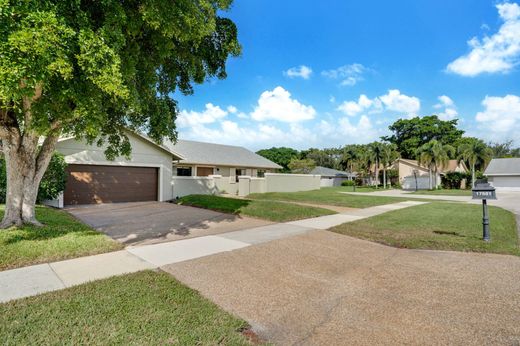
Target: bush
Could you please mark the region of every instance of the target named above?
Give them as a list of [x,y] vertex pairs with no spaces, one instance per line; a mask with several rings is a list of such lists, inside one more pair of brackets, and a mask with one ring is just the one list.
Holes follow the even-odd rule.
[[447,172],[442,178],[442,187],[446,189],[458,189],[461,187],[461,183],[463,179],[467,179],[467,181],[471,181],[468,179],[467,174],[459,172]]
[[343,182],[342,180],[341,186],[354,186],[356,184],[354,180],[344,180]]
[[[67,165],[62,154],[54,153],[51,159],[48,167],[41,181],[36,202],[40,202],[47,199],[55,199],[64,190],[67,176],[65,170]],[[0,161],[0,203],[5,203],[6,193],[6,187],[7,183],[5,159],[1,156]]]

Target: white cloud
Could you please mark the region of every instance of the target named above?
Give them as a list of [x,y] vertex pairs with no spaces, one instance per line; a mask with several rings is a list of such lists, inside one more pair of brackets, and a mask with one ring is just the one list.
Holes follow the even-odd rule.
[[453,100],[449,97],[445,95],[442,95],[438,97],[438,99],[440,103],[435,105],[434,107],[437,108],[449,107],[454,106],[454,104]]
[[[177,120],[177,124],[180,128],[193,126],[199,124],[208,124],[213,123],[227,116],[229,112],[222,109],[218,106],[214,106],[211,102],[205,105],[205,110],[201,112],[181,110],[181,111]],[[230,106],[229,108],[234,106]]]
[[484,109],[483,111],[477,113],[475,119],[480,124],[481,136],[491,140],[502,140],[507,139],[520,140],[520,97],[515,95],[507,95],[503,97],[486,96],[482,102]]
[[417,97],[409,96],[400,93],[400,91],[396,89],[392,89],[394,90],[389,90],[388,94],[379,97],[388,110],[393,111],[400,112],[408,114],[415,114],[419,111],[420,107],[420,102]]
[[316,114],[315,108],[301,104],[298,100],[291,98],[291,93],[279,86],[271,91],[265,91],[261,94],[257,105],[251,114],[251,118],[257,121],[275,120],[283,122],[296,122],[313,119]]
[[299,77],[305,79],[309,79],[312,73],[312,69],[310,67],[303,65],[298,66],[300,67],[293,67],[284,72],[285,75],[291,78],[294,78]]
[[458,112],[455,105],[454,101],[449,97],[445,95],[442,95],[438,97],[439,103],[434,105],[435,110],[436,109],[444,109],[436,115],[442,120],[451,120],[457,117],[458,116]]
[[336,109],[349,116],[354,116],[364,112],[373,113],[381,113],[383,110],[404,113],[408,115],[416,115],[420,108],[420,101],[417,97],[401,94],[399,90],[393,89],[388,91],[388,93],[370,100],[366,95],[362,94],[357,101],[345,101]]
[[326,77],[332,79],[339,79],[342,86],[352,86],[363,80],[362,74],[371,70],[361,64],[355,63],[354,64],[346,65],[340,67],[336,69],[322,71],[321,74]]
[[231,105],[227,107],[227,111],[232,114],[233,114],[237,113],[238,109],[235,106]]
[[486,36],[481,40],[475,37],[468,41],[471,51],[466,55],[460,57],[448,64],[447,69],[449,71],[464,76],[475,76],[482,73],[495,73],[499,72],[506,73],[519,63],[520,51],[520,8],[519,4],[506,2],[496,5],[500,17],[504,22],[496,34],[490,36]]

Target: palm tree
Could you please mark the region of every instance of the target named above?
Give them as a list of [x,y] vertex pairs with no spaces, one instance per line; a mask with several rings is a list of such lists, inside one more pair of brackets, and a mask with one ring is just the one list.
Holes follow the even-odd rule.
[[382,156],[383,147],[384,147],[383,143],[379,142],[374,142],[370,144],[369,143],[368,149],[369,155],[372,160],[373,164],[375,164],[375,174],[376,188],[378,187],[379,183],[379,170],[381,162]]
[[473,142],[460,145],[458,149],[458,158],[459,162],[463,160],[468,162],[471,168],[472,178],[472,186],[474,189],[475,183],[475,175],[476,177],[475,166],[478,164],[482,164],[482,166],[486,166],[493,156],[493,151],[482,141],[478,140]]
[[433,189],[432,174],[432,169],[435,175],[435,188],[437,188],[438,175],[438,171],[440,167],[445,167],[449,164],[450,157],[454,156],[456,150],[450,145],[445,145],[440,142],[436,140],[432,140],[419,148],[417,152],[419,164],[427,166],[429,170],[430,179],[429,184],[430,189]]
[[393,164],[395,160],[397,160],[400,156],[399,152],[397,150],[397,146],[394,144],[387,144],[382,147],[381,157],[381,161],[383,168],[383,186],[385,190],[386,188],[386,171],[389,166]]
[[351,145],[346,147],[345,146],[341,160],[341,164],[343,165],[344,169],[349,171],[350,175],[348,180],[352,180],[353,169],[354,163],[356,163],[359,158],[360,154],[358,149]]

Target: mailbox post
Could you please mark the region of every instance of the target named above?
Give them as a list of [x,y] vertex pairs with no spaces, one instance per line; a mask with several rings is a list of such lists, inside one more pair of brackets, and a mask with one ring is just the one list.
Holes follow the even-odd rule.
[[495,188],[488,183],[477,183],[472,190],[472,199],[478,199],[482,200],[483,210],[483,241],[490,241],[489,215],[488,210],[487,203],[487,199],[496,199],[496,195]]

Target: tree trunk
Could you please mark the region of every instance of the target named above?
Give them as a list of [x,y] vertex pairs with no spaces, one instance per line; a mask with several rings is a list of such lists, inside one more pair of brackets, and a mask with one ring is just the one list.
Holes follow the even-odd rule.
[[432,178],[432,173],[431,164],[429,167],[429,189],[431,190],[433,189]]
[[351,161],[350,166],[350,173],[349,180],[352,181],[353,179],[352,174],[353,168],[353,164]]
[[379,182],[379,175],[378,177],[379,171],[379,160],[376,160],[375,165],[375,178],[376,188],[378,188]]
[[475,180],[476,176],[475,169],[475,165],[473,162],[472,167],[472,188],[476,187],[475,186]]
[[42,225],[36,220],[35,207],[39,185],[50,161],[57,140],[57,136],[47,137],[41,149],[38,148],[38,136],[34,134],[26,134],[22,136],[13,136],[8,139],[3,139],[3,147],[6,164],[7,181],[6,202],[4,218],[0,224],[0,228],[6,228],[12,226],[20,226],[25,223],[38,225]]
[[383,186],[385,190],[386,188],[386,167],[384,167],[383,170]]

